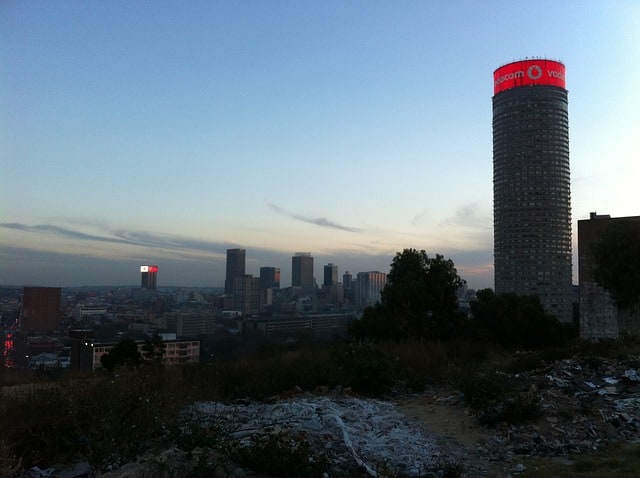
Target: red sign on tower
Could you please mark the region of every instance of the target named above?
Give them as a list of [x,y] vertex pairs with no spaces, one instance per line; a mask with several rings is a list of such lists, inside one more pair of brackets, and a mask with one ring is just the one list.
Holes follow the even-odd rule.
[[565,88],[565,67],[562,63],[551,60],[540,59],[538,60],[526,60],[510,63],[499,68],[494,71],[494,95],[502,91],[521,86],[540,85],[547,85]]

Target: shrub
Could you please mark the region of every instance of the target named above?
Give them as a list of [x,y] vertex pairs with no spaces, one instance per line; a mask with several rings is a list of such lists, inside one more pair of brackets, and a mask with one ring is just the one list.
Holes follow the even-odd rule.
[[374,396],[380,396],[388,393],[395,382],[393,363],[381,349],[371,344],[358,343],[344,345],[337,348],[335,354],[338,370],[343,378],[343,385],[349,386],[356,392]]
[[503,422],[510,424],[519,424],[535,420],[540,416],[541,412],[539,397],[529,394],[525,394],[518,392],[505,376],[496,374],[486,375],[480,375],[464,378],[462,388],[465,402],[477,413],[479,423],[486,426],[494,427]]
[[505,377],[497,374],[487,375],[481,374],[463,378],[462,389],[465,401],[473,410],[480,411],[486,409],[499,401],[502,396],[506,393],[508,388]]
[[326,457],[313,452],[313,448],[302,436],[290,437],[285,434],[269,434],[265,435],[254,436],[251,445],[234,447],[231,451],[231,458],[240,465],[259,473],[264,473],[282,478],[315,477],[323,477],[328,463]]
[[546,364],[538,354],[528,354],[526,355],[520,356],[514,359],[506,366],[504,371],[508,373],[517,374],[532,371],[543,367]]
[[516,425],[533,421],[539,418],[541,414],[540,402],[538,397],[534,396],[518,394],[511,394],[493,405],[481,411],[478,418],[480,424],[490,427],[494,427],[503,422],[512,425]]
[[19,476],[21,469],[22,460],[20,458],[16,458],[11,449],[4,439],[0,439],[0,476],[6,477],[15,476]]

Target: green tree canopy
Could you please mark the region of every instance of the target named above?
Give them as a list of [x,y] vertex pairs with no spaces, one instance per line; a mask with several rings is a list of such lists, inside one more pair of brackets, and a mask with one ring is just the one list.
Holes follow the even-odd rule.
[[537,347],[563,344],[571,336],[571,326],[562,324],[553,316],[546,314],[538,296],[522,296],[514,294],[504,294],[496,295],[492,289],[481,289],[476,294],[476,300],[471,303],[472,328],[481,336],[507,347]]
[[116,345],[106,354],[101,357],[101,361],[102,367],[109,371],[113,371],[117,367],[122,365],[131,366],[137,366],[140,364],[142,357],[138,349],[138,346],[134,340],[126,338],[122,340]]
[[451,336],[454,325],[457,306],[457,290],[465,283],[458,275],[453,262],[438,254],[431,259],[424,250],[406,249],[401,253],[397,253],[392,262],[386,285],[382,292],[380,304],[365,311],[361,324],[361,334],[378,338],[388,338],[397,339],[405,337],[430,338],[447,338]]
[[166,346],[159,335],[155,334],[151,339],[146,339],[144,344],[142,347],[143,358],[149,363],[153,365],[161,365],[164,358]]
[[628,308],[640,303],[640,221],[629,220],[619,221],[611,222],[598,241],[596,241],[591,251],[596,281],[609,292],[619,308]]

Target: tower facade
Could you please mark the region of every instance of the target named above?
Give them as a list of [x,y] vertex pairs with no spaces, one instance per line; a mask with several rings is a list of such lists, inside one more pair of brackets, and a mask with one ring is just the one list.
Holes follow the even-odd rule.
[[234,294],[234,288],[236,279],[243,278],[245,274],[246,262],[246,249],[227,249],[226,254],[226,266],[225,289],[225,294]]
[[297,287],[301,288],[303,294],[312,294],[315,290],[315,283],[313,273],[313,264],[314,260],[310,253],[306,252],[297,252],[292,258],[292,287]]
[[568,96],[565,87],[565,66],[560,62],[542,59],[518,61],[499,67],[494,74],[493,119],[494,256],[496,293],[512,293],[538,296],[547,313],[554,314],[559,321],[568,322],[572,319],[571,211],[568,115]]

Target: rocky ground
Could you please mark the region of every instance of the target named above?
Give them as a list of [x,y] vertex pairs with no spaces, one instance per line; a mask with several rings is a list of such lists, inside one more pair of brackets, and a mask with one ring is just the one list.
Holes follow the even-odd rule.
[[[391,400],[375,400],[358,397],[346,391],[319,390],[312,394],[296,392],[264,402],[240,401],[230,404],[211,402],[196,403],[184,410],[185,433],[209,433],[224,437],[226,450],[240,450],[258,446],[263,451],[277,453],[283,441],[294,447],[302,443],[325,471],[324,476],[466,476],[470,477],[526,475],[525,461],[532,456],[570,461],[573,455],[590,453],[608,445],[640,443],[640,374],[634,361],[597,358],[574,358],[554,362],[529,371],[510,375],[510,383],[525,393],[539,397],[541,416],[532,423],[514,426],[499,422],[494,429],[480,426],[474,414],[466,407],[462,393],[453,387],[440,385],[423,394],[398,396]],[[205,446],[176,447],[160,451],[150,451],[135,462],[113,466],[111,470],[96,472],[84,463],[57,471],[53,468],[29,470],[28,477],[55,476],[69,478],[98,475],[107,478],[121,478],[147,476],[210,476],[239,478],[264,476],[237,465],[229,455]]]

